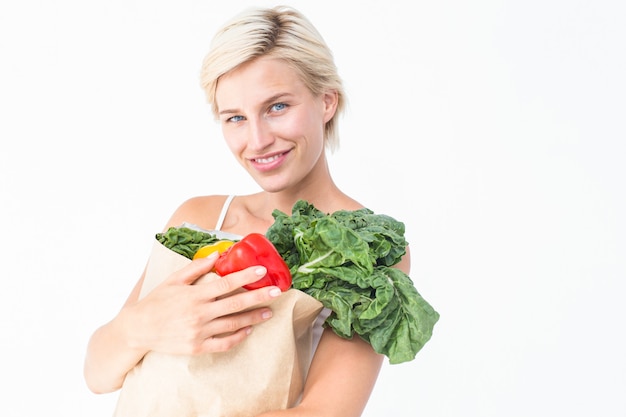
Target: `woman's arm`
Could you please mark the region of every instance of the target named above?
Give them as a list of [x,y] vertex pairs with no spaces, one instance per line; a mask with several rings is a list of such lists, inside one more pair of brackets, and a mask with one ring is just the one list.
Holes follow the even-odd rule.
[[359,417],[363,411],[377,379],[384,357],[376,353],[368,343],[356,336],[351,340],[343,339],[335,334],[331,329],[325,329],[316,352],[308,374],[301,403],[297,407],[287,410],[269,411],[256,417],[285,417],[289,416],[306,417]]
[[126,340],[130,339],[124,322],[128,322],[125,317],[128,307],[137,300],[143,279],[143,274],[141,278],[136,284],[122,309],[114,319],[97,329],[92,335],[88,343],[84,366],[84,377],[89,389],[96,393],[112,392],[120,387],[127,372],[147,353],[143,350],[132,350]]

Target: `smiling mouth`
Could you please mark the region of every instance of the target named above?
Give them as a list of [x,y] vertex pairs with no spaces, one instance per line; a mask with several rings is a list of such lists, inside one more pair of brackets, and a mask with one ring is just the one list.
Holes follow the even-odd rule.
[[284,155],[285,155],[285,153],[281,153],[272,156],[260,158],[255,158],[251,160],[255,162],[255,163],[262,164],[268,164],[273,162],[277,160]]

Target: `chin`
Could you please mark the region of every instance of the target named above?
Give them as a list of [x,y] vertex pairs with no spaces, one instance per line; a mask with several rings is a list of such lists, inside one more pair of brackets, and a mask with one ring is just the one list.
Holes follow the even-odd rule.
[[265,191],[274,192],[281,189],[285,184],[284,178],[276,173],[273,174],[267,173],[264,174],[254,170],[247,170],[252,179]]
[[274,193],[283,191],[289,187],[289,184],[284,182],[261,180],[256,180],[257,184],[266,192],[270,193]]
[[282,191],[285,190],[285,187],[269,186],[265,186],[260,184],[262,189],[266,192],[271,193],[277,193]]

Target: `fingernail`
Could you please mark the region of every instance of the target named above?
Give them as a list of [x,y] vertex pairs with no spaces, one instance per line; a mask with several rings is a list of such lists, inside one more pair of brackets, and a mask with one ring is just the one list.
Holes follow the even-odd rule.
[[264,276],[266,273],[267,272],[266,268],[261,266],[256,269],[255,268],[255,273],[259,276]]
[[280,289],[275,287],[276,288],[272,288],[269,292],[269,295],[273,297],[277,297],[282,294],[282,293]]
[[245,332],[246,332],[247,335],[251,334],[252,330],[252,327],[248,327]]
[[213,251],[215,252],[212,252],[205,258],[209,259],[213,259],[218,257],[219,256],[219,252],[217,251]]
[[272,312],[273,311],[269,310],[262,313],[262,318],[264,319],[268,319],[272,317]]

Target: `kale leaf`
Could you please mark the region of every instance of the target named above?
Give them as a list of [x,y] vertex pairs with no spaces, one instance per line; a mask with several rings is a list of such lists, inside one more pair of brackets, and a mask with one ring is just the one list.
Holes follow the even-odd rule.
[[353,211],[344,210],[329,214],[324,214],[306,201],[300,200],[293,207],[291,216],[276,209],[273,213],[275,221],[265,234],[291,268],[293,287],[310,295],[332,311],[324,324],[333,329],[341,338],[351,338],[356,334],[371,344],[375,351],[388,357],[391,365],[412,360],[430,338],[440,315],[417,291],[410,277],[396,268],[391,268],[406,254],[405,225],[389,216],[374,213],[366,208]]

